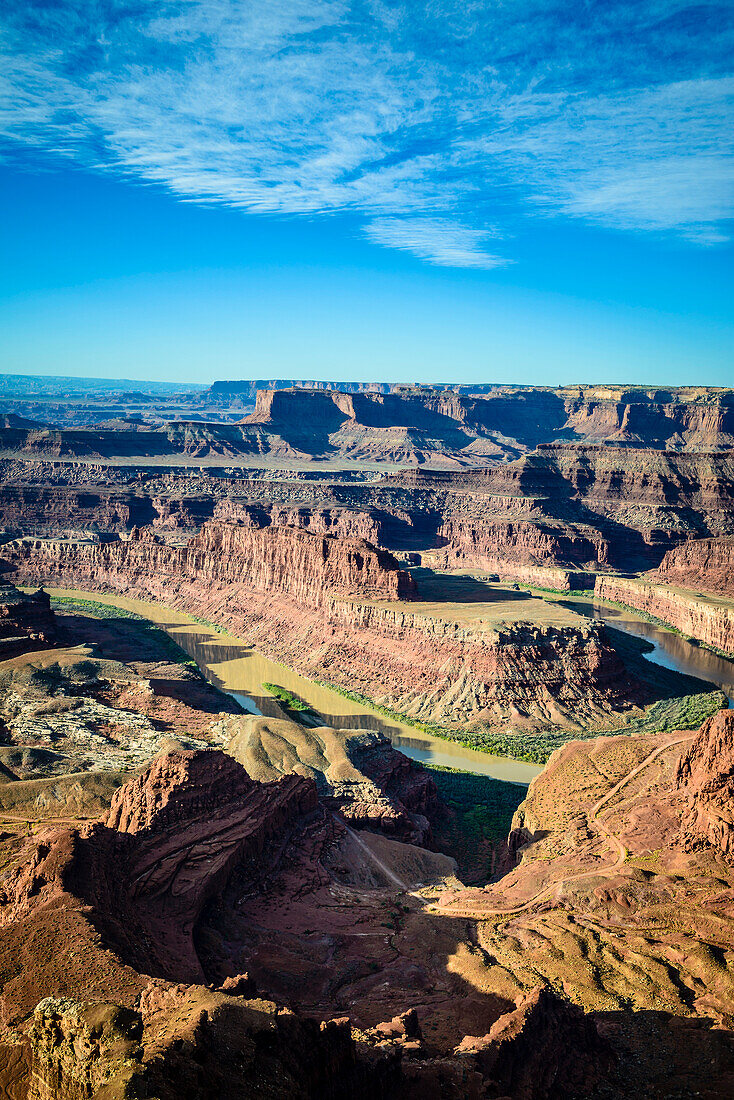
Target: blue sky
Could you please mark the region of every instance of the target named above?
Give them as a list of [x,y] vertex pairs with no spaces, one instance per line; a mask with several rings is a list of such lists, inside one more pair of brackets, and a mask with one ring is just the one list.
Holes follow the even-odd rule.
[[214,378],[274,376],[530,382],[610,381],[734,385],[734,4],[647,0],[437,0],[408,4],[378,0],[234,0],[17,2],[0,13],[0,369],[20,373],[80,374],[207,381]]

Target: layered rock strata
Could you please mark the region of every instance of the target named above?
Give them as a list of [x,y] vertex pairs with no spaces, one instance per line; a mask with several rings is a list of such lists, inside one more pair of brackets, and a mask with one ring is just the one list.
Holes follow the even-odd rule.
[[41,590],[31,594],[24,594],[11,584],[0,584],[0,660],[4,660],[31,650],[42,649],[52,644],[56,637],[57,630],[55,618],[50,606],[50,599],[47,593]]
[[60,830],[52,840],[38,845],[34,857],[6,884],[1,921],[7,929],[25,916],[43,910],[52,912],[51,924],[62,931],[53,913],[60,897],[69,891],[91,907],[96,925],[124,959],[140,971],[175,980],[201,981],[204,976],[193,943],[193,930],[207,901],[221,891],[235,867],[248,859],[257,858],[274,836],[282,836],[297,819],[318,809],[316,787],[312,780],[290,774],[277,784],[264,785],[251,780],[239,764],[219,751],[176,752],[156,759],[144,774],[116,791],[106,818],[101,823],[74,831]]
[[[727,710],[707,721],[699,731],[570,743],[555,753],[517,811],[509,841],[515,864],[511,871],[487,888],[446,892],[435,909],[438,914],[479,921],[478,944],[500,967],[560,984],[580,1004],[613,1013],[622,1009],[714,1018],[731,1041],[733,977],[723,961],[734,948],[732,917],[732,764],[734,748],[734,713]],[[684,1095],[687,1069],[661,1065],[656,1072],[681,1076],[679,1084]]]
[[[390,892],[337,883],[348,849],[338,846],[339,832],[318,806],[313,781],[293,775],[265,785],[252,781],[235,761],[213,751],[171,754],[119,790],[104,821],[76,828],[57,828],[31,840],[3,881],[0,899],[0,971],[3,981],[0,1051],[0,1087],[15,1100],[82,1100],[150,1095],[166,1100],[187,1096],[213,1100],[219,1096],[360,1099],[375,1095],[402,1100],[428,1094],[460,1100],[470,1080],[474,1096],[547,1097],[564,1082],[596,1079],[592,1056],[606,1057],[594,1025],[554,995],[538,990],[531,998],[466,998],[445,977],[435,995],[421,967],[439,965],[424,934],[415,939],[415,959],[409,964],[387,944],[370,987],[371,968],[348,954],[355,948],[369,956],[387,938],[373,927],[393,911]],[[250,950],[260,942],[259,968],[266,975],[269,955],[281,981],[296,978],[297,951],[313,957],[328,940],[338,969],[323,991],[334,1005],[344,983],[361,983],[373,1007],[353,1006],[357,1014],[376,1017],[376,1025],[305,1018],[255,994],[251,977],[230,972],[217,991],[191,982],[197,949],[234,965],[240,925]],[[427,1026],[441,1015],[456,1036],[456,1011],[446,1011],[447,998],[489,1031],[472,1043],[426,1040],[415,1009],[379,1014],[407,989],[436,1007],[424,1013]],[[573,1043],[573,1057],[544,1057],[543,1073],[532,1072],[528,1059],[533,1042],[548,1047],[554,1033]],[[328,871],[325,855],[332,846],[338,863]],[[352,934],[356,915],[366,940]],[[334,967],[327,962],[318,967],[321,978]]]
[[667,552],[653,577],[661,583],[699,589],[734,598],[734,537],[691,540]]
[[691,591],[614,576],[598,576],[594,591],[596,597],[624,605],[647,614],[668,624],[684,634],[718,650],[730,657],[734,657],[734,601],[700,596]]
[[[708,828],[723,791],[730,795],[734,716],[726,712],[696,732],[604,739],[565,746],[533,785],[515,824],[524,837],[513,871],[483,890],[454,889],[420,899],[383,876],[406,874],[431,854],[363,833],[358,846],[317,804],[296,810],[290,798],[315,786],[302,775],[260,785],[220,752],[176,753],[125,784],[103,822],[43,830],[17,844],[2,874],[0,902],[0,1088],[14,1100],[86,1100],[134,1096],[306,1100],[413,1100],[437,1096],[451,1100],[547,1100],[578,1095],[593,1100],[699,1095],[706,1100],[729,1095],[734,1079],[731,955],[732,864],[721,833]],[[205,970],[209,987],[185,979],[193,956]],[[270,998],[276,984],[304,1008]],[[157,977],[162,958],[181,969]],[[687,820],[691,805],[707,811]]]
[[[581,620],[579,628],[518,623],[493,629],[480,624],[467,626],[445,618],[415,613],[392,597],[414,592],[412,579],[398,568],[391,556],[367,547],[289,529],[248,530],[211,525],[185,548],[171,547],[140,537],[99,547],[39,541],[21,544],[11,554],[20,575],[156,598],[242,634],[257,648],[301,672],[362,693],[397,710],[423,719],[454,723],[472,718],[494,723],[507,719],[570,725],[607,718],[614,709],[627,706],[636,694],[599,623]],[[361,585],[360,600],[345,594]],[[383,592],[378,603],[363,598]]]

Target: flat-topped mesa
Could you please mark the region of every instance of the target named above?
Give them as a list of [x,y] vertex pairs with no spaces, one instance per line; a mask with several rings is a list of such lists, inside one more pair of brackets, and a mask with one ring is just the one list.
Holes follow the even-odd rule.
[[671,585],[698,589],[734,598],[734,535],[717,538],[697,539],[691,540],[667,552],[656,572],[650,578]]
[[27,541],[5,551],[26,575],[86,584],[91,578],[95,583],[125,592],[135,587],[156,598],[171,596],[183,585],[194,583],[225,586],[234,585],[250,591],[281,594],[313,607],[320,607],[326,599],[341,596],[360,596],[385,600],[413,599],[416,595],[415,582],[391,554],[362,540],[315,534],[292,527],[251,528],[212,520],[182,548],[161,543],[151,528],[134,529],[128,539],[99,544],[68,542]]
[[[639,693],[611,647],[601,624],[581,619],[578,624],[533,626],[522,622],[494,628],[481,621],[459,622],[391,597],[415,592],[409,575],[401,572],[391,556],[355,540],[341,540],[290,528],[251,529],[211,525],[186,547],[165,546],[149,528],[127,540],[92,546],[77,543],[28,541],[6,549],[21,577],[48,580],[58,577],[63,585],[117,591],[129,596],[156,599],[246,637],[258,651],[300,673],[361,694],[412,718],[458,726],[473,719],[494,725],[508,719],[575,727],[580,720],[596,723],[637,700]],[[390,569],[376,570],[385,559]]]

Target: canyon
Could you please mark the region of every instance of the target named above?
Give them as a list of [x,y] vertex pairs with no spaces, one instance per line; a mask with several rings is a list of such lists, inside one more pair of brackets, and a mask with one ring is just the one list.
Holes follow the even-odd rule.
[[3,983],[0,1082],[9,1096],[229,1096],[256,1097],[264,1087],[284,1096],[597,1097],[668,1096],[671,1085],[710,1098],[727,1094],[734,1079],[731,1021],[731,830],[721,829],[721,811],[731,800],[734,718],[728,712],[710,720],[699,731],[571,744],[557,753],[514,816],[505,851],[510,870],[486,889],[465,889],[452,875],[452,860],[365,830],[358,834],[321,799],[315,779],[288,771],[269,781],[256,781],[229,755],[215,749],[170,751],[114,789],[101,816],[85,821],[41,819],[30,837],[6,822],[0,850],[11,853],[0,894],[0,971]]
[[[734,644],[734,391],[606,386],[531,387],[267,381],[137,392],[122,385],[79,390],[28,381],[7,389],[0,426],[0,1093],[14,1100],[236,1099],[581,1100],[716,1098],[734,1093],[734,868],[734,711],[726,709]],[[666,625],[722,668],[673,660],[653,639]],[[493,753],[519,769],[508,782],[485,769]]]
[[734,657],[734,601],[701,595],[688,590],[634,579],[599,576],[595,583],[595,595],[602,599],[638,610],[675,628],[685,635],[695,639],[720,652],[727,657]]
[[[577,728],[580,720],[615,725],[624,720],[620,713],[643,701],[643,692],[633,684],[607,640],[602,625],[561,611],[544,626],[503,617],[503,607],[475,606],[472,615],[461,622],[431,601],[420,601],[415,581],[390,554],[362,543],[285,528],[252,529],[211,521],[183,547],[168,546],[151,533],[134,531],[128,539],[95,544],[61,541],[28,540],[6,545],[4,557],[18,579],[104,589],[160,599],[208,621],[231,625],[263,653],[307,675],[367,696],[380,705],[423,721],[480,723],[491,730],[511,718],[523,726],[549,722]],[[495,614],[495,622],[478,615]]]

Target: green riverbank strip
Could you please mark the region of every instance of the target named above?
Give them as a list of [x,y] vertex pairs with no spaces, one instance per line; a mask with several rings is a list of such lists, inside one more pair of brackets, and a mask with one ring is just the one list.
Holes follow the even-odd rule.
[[[477,726],[460,730],[417,719],[374,701],[369,697],[315,677],[312,682],[390,720],[437,739],[453,742],[483,753],[543,766],[555,750],[572,740],[587,740],[612,735],[652,734],[671,730],[696,728],[707,718],[727,704],[725,694],[704,681],[644,661],[643,654],[655,649],[650,643],[605,625],[617,652],[630,673],[647,684],[659,696],[642,715],[634,716],[619,726],[569,730],[561,727],[549,727],[537,732],[504,732]],[[133,620],[162,635],[170,644],[171,659],[196,667],[195,663],[166,632],[144,616],[112,604],[73,597],[53,596],[62,609],[73,609],[74,604],[84,613]],[[272,693],[280,692],[285,706],[294,713],[316,712],[295,694],[277,685],[264,685]],[[228,637],[226,628],[186,613],[191,621]]]
[[314,682],[383,716],[436,738],[456,742],[473,750],[539,765],[545,764],[554,751],[572,740],[589,740],[602,736],[652,734],[680,729],[685,730],[698,728],[702,722],[726,705],[726,696],[707,682],[644,660],[644,653],[654,651],[654,646],[650,643],[606,625],[614,648],[630,674],[648,686],[652,695],[659,696],[641,715],[631,716],[617,726],[597,726],[587,729],[570,729],[551,726],[537,732],[499,732],[478,727],[459,730],[419,720],[375,702],[368,697],[322,680]]

